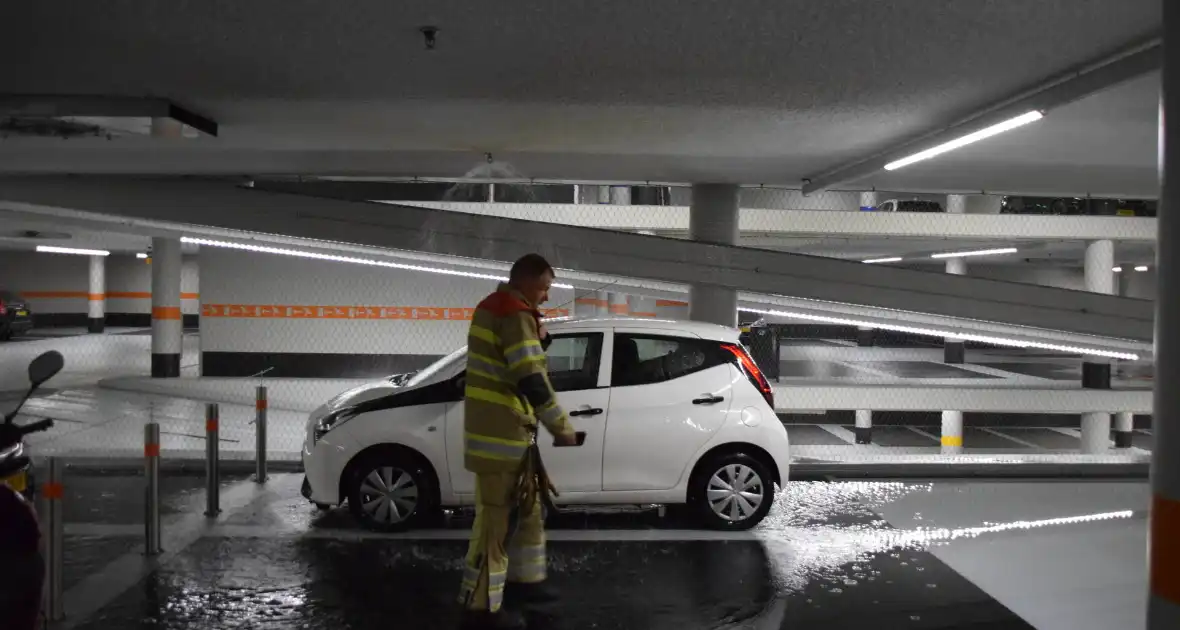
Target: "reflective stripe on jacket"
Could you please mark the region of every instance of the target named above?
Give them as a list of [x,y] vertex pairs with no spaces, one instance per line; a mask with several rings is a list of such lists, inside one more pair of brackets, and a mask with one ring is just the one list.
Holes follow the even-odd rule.
[[[473,472],[516,472],[530,442],[530,429],[540,420],[550,432],[568,434],[572,431],[566,414],[557,403],[549,380],[545,354],[540,341],[538,329],[539,313],[516,291],[502,283],[497,291],[486,298],[476,308],[469,331],[467,374],[465,394],[465,468]],[[532,374],[541,374],[550,393],[549,400],[541,409],[535,411],[521,394],[517,384],[523,378]]]

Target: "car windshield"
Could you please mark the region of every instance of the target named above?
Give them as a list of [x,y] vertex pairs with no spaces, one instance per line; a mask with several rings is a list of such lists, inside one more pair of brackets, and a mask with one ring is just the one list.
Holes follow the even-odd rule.
[[466,353],[467,347],[463,346],[418,372],[404,385],[408,387],[413,387],[430,384],[444,380],[453,376],[465,366]]

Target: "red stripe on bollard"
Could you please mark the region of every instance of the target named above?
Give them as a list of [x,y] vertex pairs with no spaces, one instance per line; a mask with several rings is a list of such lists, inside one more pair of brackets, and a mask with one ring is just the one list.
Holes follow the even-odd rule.
[[160,444],[145,444],[144,451],[145,457],[159,457],[160,453]]
[[217,419],[210,419],[206,421],[206,430],[210,432],[218,431],[219,423]]
[[266,399],[260,399],[256,401],[256,410],[265,410],[269,407]]
[[60,483],[47,482],[42,485],[42,494],[45,498],[53,500],[60,500],[64,495],[64,486]]

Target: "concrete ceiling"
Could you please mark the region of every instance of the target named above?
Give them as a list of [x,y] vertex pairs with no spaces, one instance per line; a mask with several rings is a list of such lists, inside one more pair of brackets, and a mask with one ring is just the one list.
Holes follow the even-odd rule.
[[[855,260],[893,256],[907,257],[906,265],[927,266],[943,266],[943,261],[927,259],[929,253],[999,248],[1013,246],[1010,242],[950,239],[878,237],[871,238],[766,236],[752,233],[742,235],[740,245],[819,256]],[[174,234],[141,229],[125,232],[95,229],[88,225],[7,210],[0,212],[0,250],[31,251],[38,245],[108,250],[115,254],[131,254],[147,251],[153,235],[167,236]],[[1021,243],[1019,253],[976,259],[989,265],[1082,267],[1086,242],[1062,240],[1041,242]],[[1121,241],[1117,243],[1116,260],[1129,265],[1154,263],[1154,242]],[[37,238],[19,237],[18,233],[26,231],[41,232],[45,236]],[[186,253],[195,253],[197,246],[184,243],[183,248]],[[669,236],[684,237],[669,232]]]
[[[449,0],[390,2],[359,0],[344,7],[307,0],[190,1],[153,5],[122,0],[99,3],[36,2],[8,7],[0,27],[0,50],[6,93],[166,96],[220,122],[222,136],[189,141],[0,139],[1,171],[462,176],[490,151],[528,177],[623,181],[728,181],[787,185],[961,117],[1033,84],[1155,32],[1161,25],[1158,0],[946,0],[936,3],[888,3],[877,0],[790,0],[531,3],[527,6]],[[1143,113],[1157,101],[1147,80],[1059,110],[1022,140],[997,140],[944,161],[891,174],[887,187],[908,190],[970,190],[1086,192],[1093,187],[1128,196],[1154,196],[1155,125]],[[428,23],[440,27],[437,50],[426,51],[417,28]],[[1122,138],[1122,154],[1110,155],[1110,137]]]

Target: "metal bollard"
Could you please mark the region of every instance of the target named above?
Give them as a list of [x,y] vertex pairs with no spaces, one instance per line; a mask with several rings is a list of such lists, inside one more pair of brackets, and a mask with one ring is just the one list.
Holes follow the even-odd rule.
[[64,617],[63,600],[63,574],[64,558],[63,554],[64,520],[62,501],[64,494],[64,464],[57,457],[49,457],[47,461],[48,478],[42,486],[38,499],[38,515],[42,538],[44,542],[45,570],[43,589],[43,610],[48,621],[59,621]]
[[256,474],[255,479],[257,483],[263,483],[267,481],[267,412],[268,402],[266,385],[256,387],[256,417],[255,421],[256,439]]
[[145,552],[148,556],[158,555],[161,551],[160,487],[160,428],[158,423],[152,422],[145,425],[144,451],[145,463]]
[[206,440],[207,506],[205,514],[208,517],[215,517],[220,513],[219,496],[219,405],[210,403],[206,407]]

